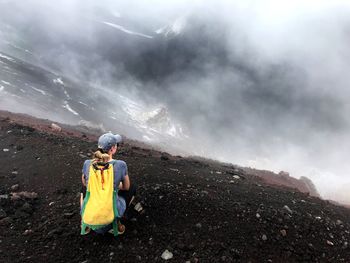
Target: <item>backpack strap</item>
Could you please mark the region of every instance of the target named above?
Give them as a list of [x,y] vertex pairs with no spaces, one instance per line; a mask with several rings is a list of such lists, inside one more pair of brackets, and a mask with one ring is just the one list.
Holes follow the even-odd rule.
[[[102,190],[104,190],[104,171],[108,169],[110,164],[111,163],[104,163],[96,162],[98,163],[93,163],[92,165],[95,171],[98,170],[101,172],[101,178]],[[96,175],[97,177],[97,174]]]

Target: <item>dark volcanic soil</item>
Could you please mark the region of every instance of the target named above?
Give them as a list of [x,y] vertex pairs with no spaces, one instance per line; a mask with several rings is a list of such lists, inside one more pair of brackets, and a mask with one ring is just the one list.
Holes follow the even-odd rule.
[[49,127],[46,121],[40,127],[32,122],[38,130],[6,117],[2,112],[0,122],[0,262],[163,262],[162,254],[167,248],[173,255],[172,262],[350,262],[350,210],[310,196],[292,189],[268,186],[255,176],[247,174],[235,166],[202,160],[176,157],[150,149],[144,149],[132,143],[125,143],[117,157],[127,162],[131,180],[138,185],[138,199],[146,209],[143,214],[131,213],[131,219],[126,222],[126,234],[115,238],[111,235],[99,236],[93,233],[80,237],[79,193],[82,164],[95,148],[95,136],[64,128],[62,132],[47,132],[43,127]]

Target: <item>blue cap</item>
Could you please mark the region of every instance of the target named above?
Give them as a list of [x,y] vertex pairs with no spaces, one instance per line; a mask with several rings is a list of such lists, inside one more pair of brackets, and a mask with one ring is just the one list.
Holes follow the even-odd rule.
[[122,142],[122,138],[119,134],[115,134],[115,135],[110,132],[108,133],[106,133],[100,136],[98,140],[98,148],[99,148],[106,152],[108,151],[115,145]]

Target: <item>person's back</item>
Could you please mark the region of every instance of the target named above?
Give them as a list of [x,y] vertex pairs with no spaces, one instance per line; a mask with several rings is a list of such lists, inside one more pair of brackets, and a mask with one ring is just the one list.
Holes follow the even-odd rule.
[[[126,162],[112,159],[113,154],[115,154],[121,140],[121,136],[108,133],[101,136],[98,143],[98,149],[94,154],[93,160],[86,160],[83,165],[82,174],[83,190],[81,200],[82,228],[81,234],[85,234],[90,228],[99,233],[104,233],[113,228],[115,236],[120,232],[124,232],[125,228],[119,221],[120,217],[123,216],[127,206],[131,201],[135,193],[134,186],[129,192],[130,184]],[[117,223],[119,223],[119,231],[117,231]],[[119,196],[117,191],[121,189]]]

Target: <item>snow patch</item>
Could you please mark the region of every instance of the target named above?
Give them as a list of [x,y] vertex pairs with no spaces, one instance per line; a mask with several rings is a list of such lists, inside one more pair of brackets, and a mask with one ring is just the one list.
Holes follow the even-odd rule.
[[65,86],[65,85],[61,78],[58,78],[53,80],[54,84],[58,84],[64,86]]
[[11,83],[7,82],[8,81],[1,80],[2,83],[9,86],[12,86]]
[[66,95],[67,99],[71,99],[71,97],[70,96],[66,90],[63,90],[64,94]]
[[46,92],[42,90],[29,85],[29,87],[38,92],[42,94],[42,95],[46,95]]
[[3,58],[8,60],[12,62],[14,62],[16,61],[12,58],[5,55],[1,53],[0,54],[0,58]]
[[66,109],[72,113],[77,116],[79,116],[79,114],[71,108],[67,101],[64,101],[64,105],[61,106]]
[[80,101],[78,103],[83,105],[87,107],[89,107],[87,104]]
[[158,34],[162,34],[167,37],[171,36],[175,36],[180,34],[182,32],[186,25],[186,19],[183,17],[181,17],[177,19],[176,18],[175,22],[169,25],[167,25],[155,31]]
[[0,91],[1,93],[4,89],[4,86],[0,85]]
[[128,34],[135,35],[151,39],[154,37],[152,36],[151,36],[144,34],[132,31],[127,29],[122,26],[112,23],[103,21],[104,22],[100,22],[102,23],[117,29]]
[[[183,131],[182,127],[172,119],[168,111],[165,106],[159,106],[155,108],[150,108],[140,103],[138,103],[126,97],[119,94],[120,100],[120,104],[122,104],[122,108],[128,117],[132,124],[144,133],[145,133],[148,138],[157,138],[160,134],[170,136],[176,138],[184,138],[188,137]],[[113,115],[117,115],[116,113]]]

